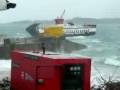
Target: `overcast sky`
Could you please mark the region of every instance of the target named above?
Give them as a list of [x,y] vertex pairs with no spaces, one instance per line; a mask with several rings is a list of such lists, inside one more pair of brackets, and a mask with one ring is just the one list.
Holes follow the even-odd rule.
[[0,22],[7,22],[23,20],[49,20],[53,19],[58,16],[60,16],[64,9],[66,10],[66,12],[64,16],[65,19],[76,17],[80,17],[95,18],[120,18],[120,0],[9,0],[9,1],[17,3],[17,7],[14,9],[9,10],[0,12]]

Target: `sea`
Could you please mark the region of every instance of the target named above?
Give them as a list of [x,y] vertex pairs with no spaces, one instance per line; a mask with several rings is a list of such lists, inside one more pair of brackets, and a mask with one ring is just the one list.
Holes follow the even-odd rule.
[[[116,81],[120,80],[120,24],[112,23],[114,24],[97,24],[97,30],[95,35],[93,36],[85,36],[69,37],[65,38],[73,42],[79,43],[83,44],[87,46],[87,48],[80,50],[74,51],[70,54],[72,55],[79,56],[81,55],[85,57],[90,57],[92,61],[91,74],[91,85],[95,85],[102,84],[108,81]],[[25,28],[26,28],[31,24],[29,23],[15,23],[9,24],[10,23],[6,24],[0,24],[0,35],[6,35],[6,37],[11,38],[16,38],[31,37],[28,32],[26,32]]]
[[81,55],[90,57],[92,60],[92,66],[91,85],[95,85],[102,84],[109,81],[116,81],[120,80],[120,24],[98,24],[97,27],[96,35],[92,36],[84,37],[78,36],[80,37],[73,37],[67,38],[70,40],[74,42],[79,43],[86,45],[87,45],[87,48],[82,50],[80,50],[73,52],[76,55]]

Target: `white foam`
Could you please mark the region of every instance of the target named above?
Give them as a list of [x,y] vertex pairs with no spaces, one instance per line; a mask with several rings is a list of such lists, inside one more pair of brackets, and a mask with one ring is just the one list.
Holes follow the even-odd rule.
[[71,37],[66,37],[66,39],[74,40],[79,39],[85,39],[87,37],[83,36],[75,36]]
[[98,39],[92,39],[91,41],[95,43],[99,43],[102,42]]
[[11,65],[11,60],[0,60],[0,80],[6,77],[10,77]]
[[[86,44],[90,43],[88,44],[95,43],[101,43],[102,41],[98,39],[88,38],[80,38],[75,40],[74,39],[74,43],[76,40],[77,42]],[[78,41],[78,40],[79,40],[80,41]]]
[[119,60],[116,58],[107,58],[104,63],[109,65],[120,66],[120,60]]

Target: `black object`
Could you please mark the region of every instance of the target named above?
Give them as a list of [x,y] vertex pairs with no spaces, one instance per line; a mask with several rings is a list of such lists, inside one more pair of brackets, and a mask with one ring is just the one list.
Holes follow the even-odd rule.
[[14,3],[8,3],[7,5],[7,9],[14,8],[16,7],[16,4]]
[[83,79],[82,75],[83,77],[82,73],[83,75],[82,69],[83,71],[83,66],[78,64],[74,65],[65,65],[64,76],[63,77],[62,86],[62,90],[83,90],[83,80],[81,79]]
[[75,24],[72,22],[67,23],[72,26]]
[[43,54],[45,54],[45,44],[43,43],[42,42],[41,47],[43,51]]
[[9,81],[8,77],[5,78],[1,80],[3,81],[0,81],[0,90],[10,90],[10,79]]

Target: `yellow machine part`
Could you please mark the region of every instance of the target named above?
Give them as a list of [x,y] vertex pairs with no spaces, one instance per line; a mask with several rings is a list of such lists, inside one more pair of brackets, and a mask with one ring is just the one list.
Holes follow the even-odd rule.
[[58,38],[64,35],[64,31],[62,30],[64,30],[63,26],[56,26],[58,25],[54,26],[44,27],[44,31],[43,36],[45,37],[49,37]]

